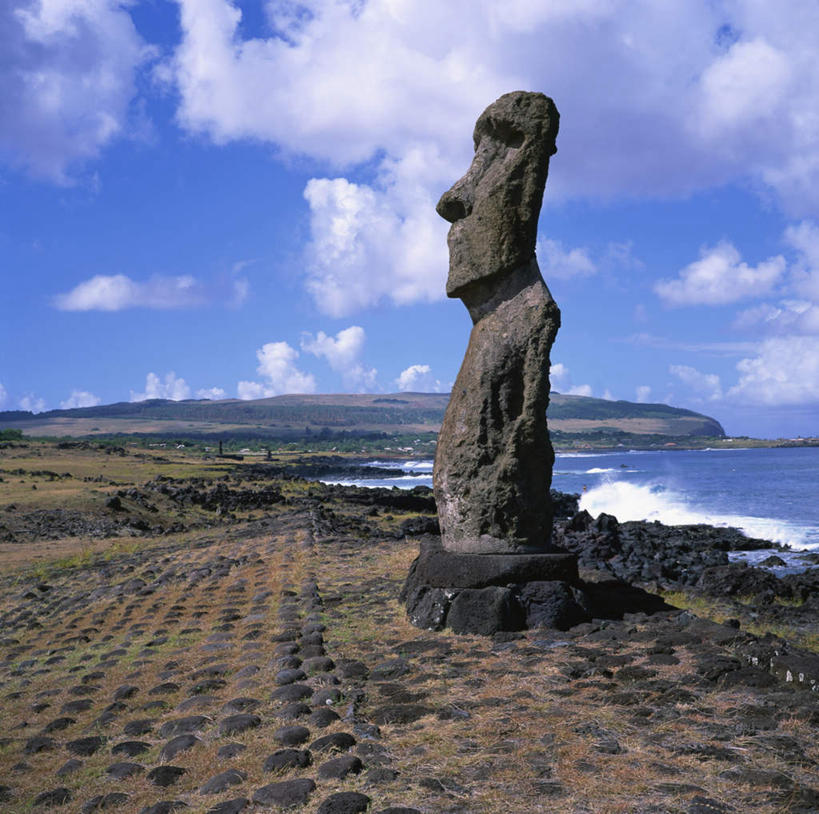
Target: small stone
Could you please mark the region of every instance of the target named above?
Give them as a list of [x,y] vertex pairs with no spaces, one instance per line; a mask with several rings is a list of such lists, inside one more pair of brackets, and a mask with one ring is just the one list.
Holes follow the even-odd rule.
[[94,797],[84,803],[81,809],[81,814],[93,814],[93,812],[108,810],[122,806],[129,798],[128,794],[120,792],[112,792],[107,794]]
[[355,739],[351,734],[340,732],[324,736],[313,742],[310,747],[311,750],[321,752],[346,751],[353,747],[356,743]]
[[326,656],[318,656],[311,658],[306,658],[302,665],[302,669],[308,673],[329,672],[333,670],[335,666],[335,662],[330,658]]
[[306,704],[302,702],[293,702],[288,704],[277,712],[277,717],[287,720],[292,720],[311,714],[311,708]]
[[355,792],[342,792],[331,795],[323,801],[317,810],[317,814],[359,814],[367,811],[370,803],[370,798],[363,794]]
[[305,684],[292,684],[290,685],[281,687],[271,693],[271,700],[278,701],[282,701],[288,703],[296,701],[300,701],[311,697],[313,693],[313,689]]
[[65,746],[71,753],[83,756],[88,756],[92,755],[105,745],[106,739],[100,736],[90,736],[69,742]]
[[204,710],[214,705],[219,700],[216,696],[210,695],[194,695],[184,700],[177,705],[176,710],[184,712],[194,710]]
[[310,702],[313,706],[326,706],[339,703],[342,699],[341,691],[334,687],[327,687],[316,691],[311,697]]
[[188,808],[188,805],[179,799],[174,801],[161,801],[151,806],[145,808],[141,810],[140,814],[171,814],[175,811],[181,809]]
[[76,723],[75,719],[68,717],[60,717],[48,723],[42,731],[46,734],[53,732],[61,731]]
[[410,664],[404,659],[400,658],[396,658],[377,664],[370,672],[370,678],[375,681],[388,681],[402,676],[410,672]]
[[270,784],[259,789],[253,794],[253,802],[265,806],[276,806],[280,808],[288,808],[305,804],[316,787],[315,782],[309,779],[296,779]]
[[40,793],[34,800],[34,807],[56,807],[66,805],[71,799],[71,793],[67,788],[62,787],[55,789]]
[[310,731],[306,727],[300,726],[289,726],[280,728],[273,733],[273,739],[285,746],[292,746],[299,745],[307,741],[310,736]]
[[118,762],[113,764],[106,769],[107,774],[114,779],[121,780],[141,773],[145,771],[145,767],[137,763],[125,762]]
[[334,711],[326,707],[320,708],[310,714],[308,721],[310,724],[319,728],[324,728],[335,722],[340,720],[340,716]]
[[363,768],[363,764],[358,757],[350,755],[345,755],[340,757],[332,759],[319,766],[317,774],[320,779],[342,779],[346,777],[350,774],[359,774]]
[[246,798],[236,798],[231,800],[220,803],[209,809],[208,808],[207,814],[238,814],[246,808],[251,802]]
[[199,731],[212,722],[210,718],[203,716],[188,716],[183,718],[171,720],[162,725],[159,731],[159,736],[163,738],[169,738],[177,735]]
[[138,692],[139,688],[134,685],[126,684],[119,687],[114,691],[113,698],[116,701],[126,700],[134,696]]
[[165,744],[160,754],[160,760],[171,760],[180,753],[187,750],[200,743],[202,740],[191,734],[183,734],[173,738]]
[[296,668],[290,668],[279,671],[275,676],[274,680],[277,685],[288,685],[308,678],[303,670]]
[[222,707],[222,711],[229,713],[250,713],[259,707],[261,703],[258,699],[246,697],[239,697],[229,701]]
[[138,719],[129,722],[123,727],[124,734],[131,736],[138,736],[150,733],[152,730],[155,723],[155,719]]
[[427,715],[433,714],[434,710],[428,707],[417,704],[393,704],[380,707],[375,710],[372,716],[372,720],[377,724],[405,724],[413,722]]
[[364,779],[368,785],[380,785],[392,782],[398,778],[399,772],[393,769],[386,767],[377,767],[368,771]]
[[41,752],[54,750],[57,745],[56,741],[52,738],[40,735],[28,739],[23,749],[23,753],[28,755],[37,754]]
[[134,757],[149,751],[151,745],[145,742],[135,741],[126,741],[115,745],[111,751],[113,755],[124,755],[128,757]]
[[264,761],[263,768],[265,772],[281,771],[293,768],[306,768],[311,764],[312,760],[310,752],[305,750],[286,749],[279,750],[271,755]]
[[211,778],[200,788],[199,793],[203,795],[208,794],[219,794],[232,786],[241,784],[247,778],[247,774],[236,769],[230,769]]
[[184,768],[170,765],[162,765],[154,768],[148,773],[147,778],[153,784],[160,787],[167,787],[176,783],[182,775],[188,771]]
[[261,725],[261,719],[258,715],[248,714],[236,714],[226,718],[219,724],[219,732],[222,736],[238,734]]
[[78,770],[83,766],[83,762],[75,758],[67,760],[56,772],[57,777],[65,776]]
[[239,743],[230,743],[218,748],[217,757],[221,760],[225,760],[234,758],[246,750],[247,747],[243,744]]

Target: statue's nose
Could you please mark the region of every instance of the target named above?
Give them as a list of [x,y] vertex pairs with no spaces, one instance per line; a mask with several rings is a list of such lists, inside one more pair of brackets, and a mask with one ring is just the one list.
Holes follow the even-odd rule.
[[442,195],[436,207],[438,214],[450,223],[453,223],[468,216],[472,210],[472,203],[471,196],[467,195],[463,184],[458,182]]

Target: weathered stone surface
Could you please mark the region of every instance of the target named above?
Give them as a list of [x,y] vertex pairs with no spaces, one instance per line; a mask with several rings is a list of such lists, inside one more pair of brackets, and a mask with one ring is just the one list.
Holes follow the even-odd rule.
[[415,565],[414,581],[435,588],[479,588],[539,581],[557,580],[573,582],[578,578],[576,555],[565,553],[535,554],[484,554],[454,553],[437,547],[431,542],[423,545]]
[[253,802],[262,806],[275,806],[281,808],[286,808],[298,806],[305,804],[316,787],[314,781],[306,779],[296,779],[270,784],[259,789],[253,794]]
[[549,391],[549,353],[560,323],[559,310],[542,279],[535,256],[537,225],[550,156],[554,153],[559,116],[553,102],[542,94],[517,92],[504,95],[481,114],[474,130],[475,157],[468,171],[438,202],[438,213],[452,223],[448,238],[450,261],[447,295],[463,299],[473,321],[473,330],[439,434],[433,481],[444,547],[450,551],[476,553],[544,552],[549,550],[552,516],[549,492],[554,457],[545,422]]
[[580,591],[561,581],[534,581],[521,586],[519,600],[526,612],[526,628],[545,627],[566,630],[575,625],[589,620],[589,615],[583,605],[584,598]]
[[462,589],[453,600],[447,619],[448,625],[455,633],[470,634],[491,635],[499,631],[507,631],[523,629],[525,621],[521,607],[515,600],[511,589],[496,586],[480,589]]

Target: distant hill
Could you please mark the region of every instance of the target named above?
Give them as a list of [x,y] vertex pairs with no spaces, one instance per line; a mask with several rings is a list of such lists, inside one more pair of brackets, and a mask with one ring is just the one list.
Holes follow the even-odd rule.
[[[52,411],[36,414],[20,411],[0,412],[0,428],[20,429],[27,435],[54,436],[83,436],[125,434],[222,436],[232,434],[284,439],[325,431],[357,433],[417,433],[438,431],[450,394],[418,393],[391,394],[343,394],[287,395],[250,401],[234,399],[217,401],[203,400],[173,401],[158,399]],[[661,404],[643,404],[553,393],[548,413],[550,429],[556,438],[589,435],[597,437],[622,433],[645,436],[692,437],[700,436],[723,437],[724,430],[717,420],[693,411]]]

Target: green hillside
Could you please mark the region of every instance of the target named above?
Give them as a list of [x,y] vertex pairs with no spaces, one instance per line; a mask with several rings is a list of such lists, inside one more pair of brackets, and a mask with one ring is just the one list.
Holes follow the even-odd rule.
[[[54,436],[85,436],[123,434],[198,436],[208,437],[229,435],[262,438],[290,439],[313,434],[433,433],[438,431],[449,398],[448,394],[399,393],[395,394],[343,394],[289,395],[251,401],[231,400],[216,401],[204,400],[174,401],[156,399],[133,403],[129,402],[32,414],[24,411],[0,412],[0,428],[18,429],[27,435]],[[548,413],[550,429],[556,440],[575,441],[587,436],[597,440],[616,441],[619,435],[667,438],[723,437],[725,432],[717,420],[693,411],[660,404],[643,404],[553,393]]]

